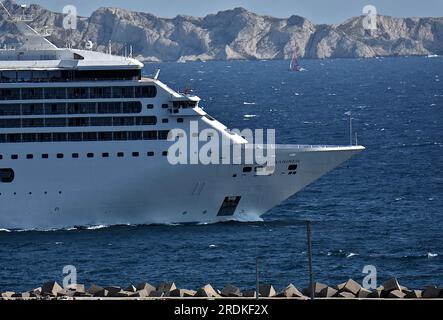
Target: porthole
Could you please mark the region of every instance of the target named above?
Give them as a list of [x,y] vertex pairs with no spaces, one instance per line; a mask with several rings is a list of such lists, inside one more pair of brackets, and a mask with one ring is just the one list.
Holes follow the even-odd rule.
[[93,158],[94,156],[94,154],[92,153],[87,153],[87,157],[89,158]]
[[15,174],[13,170],[14,169],[8,168],[1,168],[0,171],[0,182],[5,183],[10,183],[14,180]]

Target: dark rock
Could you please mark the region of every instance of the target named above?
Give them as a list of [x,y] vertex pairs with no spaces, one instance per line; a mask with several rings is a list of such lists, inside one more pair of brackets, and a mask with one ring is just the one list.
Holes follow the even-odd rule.
[[425,298],[439,298],[440,292],[441,290],[435,286],[428,286],[423,292],[422,297]]
[[338,291],[336,289],[329,287],[325,287],[327,288],[323,288],[319,293],[319,297],[323,297],[327,298],[332,297],[337,294]]
[[290,284],[278,294],[277,293],[277,297],[286,297],[307,298],[292,284]]
[[349,292],[353,294],[353,295],[357,295],[361,288],[362,288],[361,285],[352,279],[349,279],[344,285],[340,291]]
[[399,290],[392,290],[391,292],[390,290],[388,297],[391,298],[403,298],[407,295],[406,294]]
[[[319,297],[320,291],[329,286],[326,285],[322,283],[316,282],[314,284],[314,296]],[[311,293],[311,290],[309,286],[307,288],[303,289],[303,294],[308,297],[310,297]]]
[[406,294],[405,298],[413,298],[411,299],[417,298],[421,298],[422,296],[422,290],[411,290]]
[[276,294],[276,292],[273,286],[269,284],[260,284],[259,287],[259,295],[262,297],[274,297]]
[[349,292],[344,291],[342,292],[337,293],[336,297],[345,298],[355,298],[355,295]]
[[371,292],[368,296],[368,298],[381,298],[383,293],[383,288],[381,287],[379,287],[377,288]]
[[250,298],[254,297],[255,299],[256,295],[256,291],[252,289],[248,290],[247,290],[242,293],[243,298],[244,297],[248,297]]
[[163,297],[165,294],[165,292],[163,291],[152,291],[149,293],[149,297]]
[[122,289],[122,288],[118,286],[108,286],[104,288],[104,289],[109,292],[108,293],[109,295],[113,295],[123,290]]
[[366,289],[362,287],[359,291],[357,295],[358,298],[368,298],[371,293],[371,291]]
[[196,291],[192,290],[182,289],[175,289],[170,292],[170,297],[192,297],[195,295]]
[[44,283],[41,289],[42,295],[47,295],[56,296],[58,292],[59,292],[64,289],[56,282],[54,281]]
[[402,291],[401,287],[396,278],[391,278],[382,284],[382,285],[384,289],[382,290],[388,293],[395,290]]
[[220,297],[220,295],[209,283],[198,290],[194,296],[197,297]]
[[167,283],[162,283],[157,287],[157,291],[165,292],[169,292],[176,289],[176,287],[175,283],[171,282]]
[[242,295],[240,289],[237,287],[231,284],[228,284],[222,289],[221,294],[222,296],[227,297],[239,297]]

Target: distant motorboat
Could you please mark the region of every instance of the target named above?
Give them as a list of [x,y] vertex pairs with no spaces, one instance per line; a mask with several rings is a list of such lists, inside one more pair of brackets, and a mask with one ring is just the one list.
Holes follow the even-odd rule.
[[290,68],[289,66],[290,71],[299,72],[307,70],[305,69],[299,65],[298,55],[297,50],[297,48],[295,48],[293,54],[293,56],[290,62]]

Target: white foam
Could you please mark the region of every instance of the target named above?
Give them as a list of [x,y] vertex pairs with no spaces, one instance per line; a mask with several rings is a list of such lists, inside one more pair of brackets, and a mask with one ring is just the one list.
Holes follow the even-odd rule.
[[243,102],[244,105],[254,105],[257,103],[255,102]]
[[0,228],[0,232],[10,232],[12,231],[7,229],[1,228]]
[[357,256],[360,254],[352,253],[353,252],[349,253],[346,257],[347,258],[354,257],[352,256]]
[[428,252],[427,254],[427,258],[431,258],[439,256],[437,255],[439,254],[435,253]]
[[89,230],[95,230],[105,228],[109,226],[106,225],[98,225],[94,226],[90,226],[85,229]]

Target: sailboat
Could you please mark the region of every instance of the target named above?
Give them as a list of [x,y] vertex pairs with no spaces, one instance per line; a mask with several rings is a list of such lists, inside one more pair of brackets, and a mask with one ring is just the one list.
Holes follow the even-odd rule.
[[307,70],[305,69],[299,65],[298,57],[297,48],[295,48],[293,54],[293,56],[290,62],[290,71],[298,72]]

